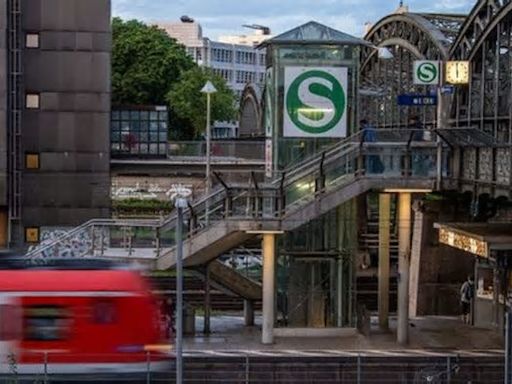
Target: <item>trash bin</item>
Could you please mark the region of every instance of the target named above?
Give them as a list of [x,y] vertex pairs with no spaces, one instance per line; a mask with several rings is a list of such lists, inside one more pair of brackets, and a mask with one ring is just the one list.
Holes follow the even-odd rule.
[[186,305],[184,306],[183,315],[183,333],[186,335],[194,335],[195,333],[195,310],[196,309],[191,306]]

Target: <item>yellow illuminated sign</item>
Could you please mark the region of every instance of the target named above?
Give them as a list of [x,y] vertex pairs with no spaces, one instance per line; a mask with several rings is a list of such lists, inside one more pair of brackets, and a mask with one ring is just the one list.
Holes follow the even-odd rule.
[[468,84],[470,79],[470,65],[469,61],[448,61],[445,68],[446,78],[446,82],[450,84]]
[[440,228],[439,233],[439,239],[440,243],[445,244],[458,249],[483,257],[487,258],[489,257],[487,243],[483,241],[458,233],[449,230],[445,228]]

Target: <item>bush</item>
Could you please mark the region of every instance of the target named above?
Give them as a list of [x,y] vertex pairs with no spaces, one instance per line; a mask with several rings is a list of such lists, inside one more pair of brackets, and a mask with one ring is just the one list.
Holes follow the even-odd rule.
[[163,201],[156,199],[144,200],[140,199],[130,198],[131,199],[115,200],[113,202],[112,207],[115,213],[119,214],[132,215],[158,215],[161,213],[167,214],[171,212],[174,207],[170,201]]

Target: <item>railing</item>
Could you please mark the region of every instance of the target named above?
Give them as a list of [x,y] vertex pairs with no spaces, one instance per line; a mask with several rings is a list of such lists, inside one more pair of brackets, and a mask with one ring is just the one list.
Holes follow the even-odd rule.
[[[265,156],[265,145],[264,141],[246,141],[242,140],[238,141],[220,141],[214,140],[211,144],[211,153],[213,157],[220,158],[228,158],[252,160],[264,160]],[[206,158],[206,141],[181,141],[179,142],[170,142],[168,145],[168,157],[171,158],[179,157]]]
[[[381,353],[375,351],[371,353],[334,351],[281,351],[220,351],[209,354],[198,352],[185,352],[183,383],[206,383],[261,384],[284,383],[308,384],[312,383],[325,384],[381,384],[385,383],[402,384],[500,384],[504,382],[504,360],[501,355],[489,356],[484,353],[472,352],[473,356],[430,352],[426,355],[420,356],[413,353],[389,351]],[[34,353],[31,357],[31,374],[24,374],[24,367],[13,362],[0,376],[2,382],[10,383],[14,382],[35,383],[76,382],[143,383],[175,383],[175,367],[172,361],[162,362],[155,353],[146,352],[140,354],[131,352],[130,357],[142,362],[136,372],[130,372],[121,365],[108,364],[88,367],[84,364],[73,364],[74,369],[91,370],[86,375],[70,372],[63,374],[58,371],[64,366],[58,362],[63,358],[54,353]],[[78,359],[102,362],[110,357],[103,355],[80,355],[74,356],[65,354],[67,361]]]
[[[383,130],[370,132],[361,131],[303,162],[276,173],[270,182],[258,183],[254,177],[252,183],[237,186],[227,185],[219,186],[209,195],[190,203],[189,208],[185,210],[185,228],[188,238],[208,229],[211,225],[224,220],[240,220],[273,221],[285,219],[288,214],[299,209],[323,194],[349,184],[361,178],[386,178],[401,179],[412,178],[434,180],[437,176],[438,149],[442,149],[443,163],[442,168],[445,177],[449,169],[447,164],[449,156],[447,147],[439,147],[434,141],[413,141],[418,137],[424,138],[424,132],[416,130]],[[110,257],[109,250],[115,249],[119,253],[132,257],[136,248],[138,258],[142,260],[154,260],[174,247],[174,232],[178,216],[174,213],[162,220],[92,220],[71,231],[47,240],[28,253],[28,257],[74,257],[93,256]]]
[[245,277],[257,282],[262,282],[262,265],[263,264],[261,250],[257,249],[248,249],[242,246],[225,255],[221,260],[224,264],[232,268]]

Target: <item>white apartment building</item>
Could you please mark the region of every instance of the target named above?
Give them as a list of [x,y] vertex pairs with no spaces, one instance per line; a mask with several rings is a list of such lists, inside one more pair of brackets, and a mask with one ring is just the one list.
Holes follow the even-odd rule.
[[[188,18],[182,18],[182,22],[160,23],[159,27],[165,29],[169,35],[185,46],[188,53],[198,65],[210,68],[217,74],[223,77],[229,86],[236,94],[240,98],[243,90],[248,83],[255,83],[262,87],[265,80],[266,60],[265,50],[257,50],[253,42],[262,42],[271,35],[255,34],[255,38],[244,36],[229,36],[223,37],[224,41],[246,42],[249,44],[238,44],[211,40],[203,36],[201,25]],[[211,135],[216,138],[238,137],[238,122],[216,122]]]

